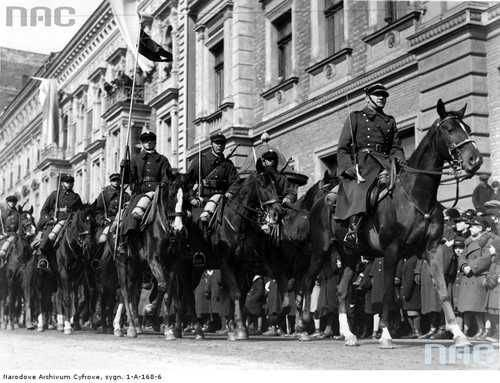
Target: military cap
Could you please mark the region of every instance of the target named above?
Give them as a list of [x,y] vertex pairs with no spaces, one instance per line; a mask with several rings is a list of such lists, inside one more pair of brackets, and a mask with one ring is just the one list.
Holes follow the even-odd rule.
[[465,239],[463,237],[459,236],[454,239],[453,247],[458,248],[465,248]]
[[156,141],[156,134],[150,131],[144,131],[140,136],[140,140],[141,142],[150,141]]
[[484,231],[489,225],[488,221],[482,217],[475,217],[468,222],[470,226],[481,226]]
[[453,208],[449,208],[451,209],[447,209],[445,213],[445,216],[449,217],[452,220],[454,220],[460,217],[460,214],[457,209]]
[[456,223],[461,222],[466,222],[467,224],[468,220],[465,216],[462,215],[454,219],[455,224]]
[[112,182],[113,181],[120,181],[121,179],[121,177],[119,173],[114,173],[109,176],[109,180]]
[[6,202],[10,202],[17,203],[18,201],[18,200],[17,196],[13,195],[9,195],[8,197],[7,195]]
[[225,144],[227,140],[226,141],[226,137],[222,134],[220,133],[216,133],[210,137],[210,141],[214,143],[223,144]]
[[68,174],[62,174],[60,180],[62,181],[60,182],[74,183],[74,181],[75,181],[73,176]]
[[387,88],[384,85],[380,83],[376,83],[368,86],[365,88],[365,93],[368,95],[377,94],[384,94],[387,98],[389,95]]
[[477,212],[473,209],[468,209],[463,213],[463,217],[467,220],[471,220],[477,216]]
[[266,160],[273,161],[271,160],[278,161],[278,155],[274,150],[270,149],[268,150],[262,154],[262,158]]
[[487,174],[483,173],[484,174],[480,174],[479,177],[480,180],[486,181],[491,177]]

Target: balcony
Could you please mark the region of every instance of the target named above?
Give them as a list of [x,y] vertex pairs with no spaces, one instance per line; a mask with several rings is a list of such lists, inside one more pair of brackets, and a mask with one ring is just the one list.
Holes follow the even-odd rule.
[[48,146],[40,151],[40,157],[38,165],[38,169],[43,170],[52,165],[62,167],[68,166],[68,162],[65,159],[65,153],[63,149],[58,147],[56,144],[51,144],[53,145]]
[[[106,97],[106,102],[107,110],[111,109],[119,103],[130,103],[131,99],[132,91],[132,86],[121,85],[123,86],[114,87],[109,92]],[[144,86],[137,86],[137,84],[134,88],[134,103],[138,103],[140,104],[144,103]]]

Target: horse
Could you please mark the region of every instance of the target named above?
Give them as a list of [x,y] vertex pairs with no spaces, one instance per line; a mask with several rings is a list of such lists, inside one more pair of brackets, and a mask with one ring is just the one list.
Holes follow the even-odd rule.
[[8,318],[7,329],[12,331],[14,322],[17,317],[16,303],[23,301],[24,305],[25,327],[30,330],[35,328],[32,322],[32,308],[31,304],[32,298],[32,284],[34,272],[34,259],[31,250],[30,241],[36,230],[32,206],[29,211],[24,211],[22,207],[18,207],[19,221],[19,227],[15,234],[16,238],[14,244],[10,247],[7,263],[5,266],[5,275],[7,283],[7,288],[6,305],[8,309]]
[[346,311],[347,281],[352,277],[355,264],[359,261],[361,255],[384,256],[384,289],[383,308],[381,324],[382,328],[380,348],[393,348],[392,339],[388,329],[390,308],[394,298],[394,277],[397,263],[402,256],[415,254],[430,263],[432,277],[444,311],[447,329],[453,333],[455,346],[464,346],[470,344],[457,324],[447,291],[443,271],[442,259],[443,210],[436,198],[445,162],[449,162],[456,177],[460,171],[465,171],[463,178],[470,178],[482,165],[482,157],[474,140],[470,138],[471,128],[463,121],[466,105],[460,111],[447,111],[443,102],[440,98],[435,106],[438,116],[406,164],[402,164],[396,178],[393,190],[377,203],[372,213],[363,219],[358,232],[359,246],[353,249],[348,248],[343,242],[347,229],[345,224],[334,220],[329,211],[318,200],[318,206],[313,207],[312,214],[316,216],[318,222],[329,222],[327,226],[311,222],[313,232],[318,231],[317,246],[324,249],[330,248],[333,239],[333,251],[339,251],[344,267],[344,274],[338,288],[339,304],[339,326],[348,346],[357,345],[357,337],[350,331]]
[[[58,329],[63,329],[65,335],[72,335],[73,329],[70,322],[73,314],[78,315],[78,299],[80,286],[85,283],[85,276],[88,271],[88,266],[90,258],[95,246],[94,239],[95,222],[90,205],[85,205],[80,209],[69,214],[65,227],[58,241],[54,246],[54,249],[48,255],[48,260],[51,269],[55,272],[55,276],[57,281],[57,293],[56,297]],[[72,318],[76,328],[78,328],[78,318]],[[43,315],[40,318],[42,329],[44,320]]]
[[221,212],[217,215],[216,225],[209,236],[210,254],[207,258],[212,260],[214,264],[212,268],[220,268],[223,282],[227,285],[230,298],[233,303],[232,307],[235,329],[228,334],[228,340],[239,340],[248,339],[248,332],[246,328],[242,306],[247,293],[250,288],[252,277],[256,274],[275,277],[270,265],[270,254],[266,254],[264,245],[269,228],[274,226],[278,223],[282,210],[272,176],[265,172],[251,174],[245,179],[240,181],[239,191],[232,199],[224,200]]
[[[177,173],[166,186],[158,187],[151,205],[146,226],[141,230],[128,233],[127,240],[129,255],[119,254],[116,260],[116,264],[120,289],[128,320],[127,337],[136,337],[139,325],[137,309],[141,273],[137,270],[145,265],[149,267],[157,283],[157,293],[147,310],[153,315],[157,313],[171,282],[171,272],[179,255],[174,253],[178,250],[177,243],[179,237],[183,235],[184,227],[182,218],[183,212],[185,180],[183,174]],[[116,336],[121,336],[121,329],[116,327],[114,331]]]

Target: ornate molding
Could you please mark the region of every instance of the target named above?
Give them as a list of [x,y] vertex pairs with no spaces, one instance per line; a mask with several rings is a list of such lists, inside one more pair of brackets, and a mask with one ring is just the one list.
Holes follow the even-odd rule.
[[273,97],[274,94],[279,91],[282,91],[290,89],[294,84],[298,83],[300,77],[294,76],[283,81],[269,89],[261,93],[261,98],[262,97],[267,100]]
[[383,39],[386,34],[394,30],[400,31],[406,29],[417,22],[421,16],[421,12],[417,11],[412,11],[404,16],[382,28],[362,38],[362,41],[370,45],[374,44],[379,40]]
[[353,49],[347,47],[340,50],[334,54],[324,59],[305,69],[305,71],[311,74],[315,75],[322,71],[323,67],[331,63],[336,64],[340,62],[345,60],[348,56],[352,54]]
[[118,47],[105,61],[112,65],[116,64],[116,63],[121,57],[126,55],[127,49],[123,47]]
[[99,77],[103,77],[104,76],[106,72],[106,68],[104,67],[98,67],[88,76],[88,80],[91,82],[95,82],[97,81]]

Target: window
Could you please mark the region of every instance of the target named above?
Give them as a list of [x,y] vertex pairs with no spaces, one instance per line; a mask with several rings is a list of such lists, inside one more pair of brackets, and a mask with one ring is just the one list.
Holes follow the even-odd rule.
[[224,54],[223,41],[214,46],[211,50],[214,57],[214,99],[215,107],[217,108],[223,103],[224,95]]
[[30,159],[28,156],[26,163],[26,175],[28,175],[30,171]]
[[410,6],[410,1],[398,1],[392,0],[394,1],[385,1],[385,16],[384,20],[388,23],[391,23],[399,19],[407,14],[411,11]]
[[21,164],[18,164],[17,173],[17,180],[18,182],[21,178]]
[[328,56],[332,55],[341,49],[344,43],[344,14],[343,1],[335,0],[325,0],[325,13],[327,33],[327,39],[326,37],[328,52]]
[[93,117],[94,116],[93,109],[91,109],[87,111],[86,122],[86,131],[85,138],[89,140],[91,139],[92,135]]
[[287,12],[276,20],[274,23],[277,33],[278,68],[278,76],[283,79],[289,78],[291,74],[292,64],[292,23],[291,12]]
[[9,188],[11,189],[13,186],[13,180],[14,176],[12,170],[10,173],[10,179]]

